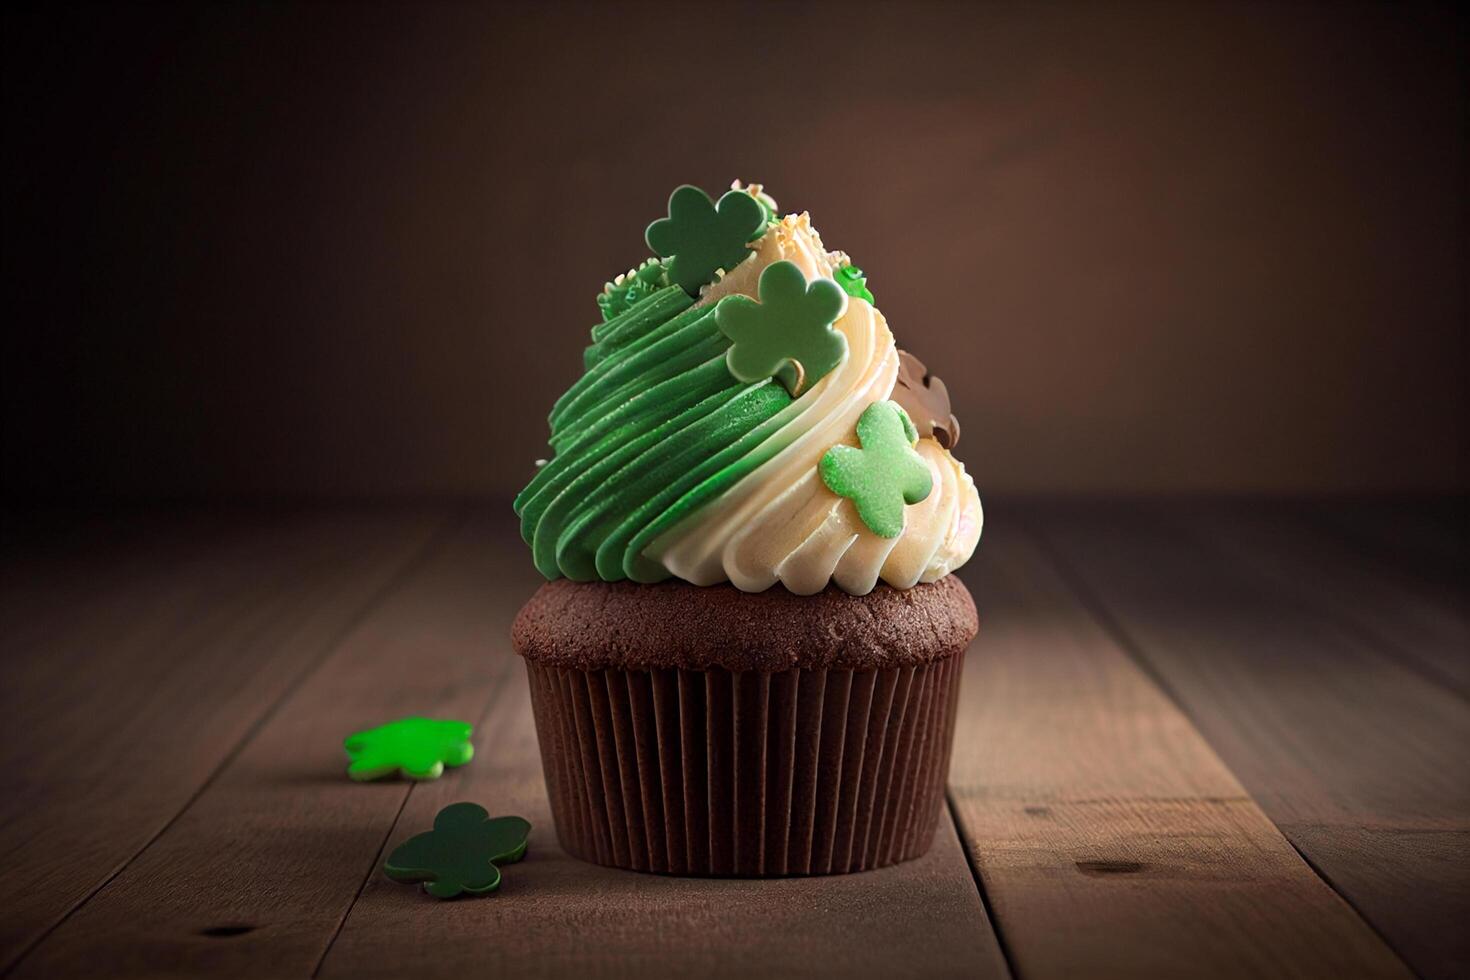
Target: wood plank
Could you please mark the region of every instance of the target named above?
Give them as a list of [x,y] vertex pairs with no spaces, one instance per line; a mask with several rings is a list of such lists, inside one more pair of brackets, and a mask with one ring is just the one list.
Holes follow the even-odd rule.
[[0,969],[8,966],[158,834],[239,745],[254,723],[296,683],[425,544],[443,518],[433,512],[360,508],[330,513],[296,508],[169,514],[129,512],[87,517],[44,537],[19,531],[11,514],[0,581],[0,634],[5,637],[4,683],[0,687],[0,763],[8,774],[0,842],[7,856],[0,879]]
[[[519,666],[480,727],[486,748],[458,780],[416,785],[340,935],[319,968],[321,976],[401,976],[406,941],[423,951],[412,963],[416,976],[613,977],[681,976],[1004,977],[1008,973],[950,818],[945,813],[933,850],[921,860],[858,875],[771,880],[683,879],[602,868],[567,857],[557,843],[542,776],[525,674]],[[500,891],[483,899],[435,903],[416,888],[393,883],[381,874],[382,858],[394,845],[430,826],[440,807],[463,799],[480,802],[494,814],[524,814],[533,825],[531,848],[523,861],[507,869]]]
[[402,975],[405,941],[424,951],[413,964],[416,977],[504,976],[521,978],[690,976],[705,977],[798,976],[828,977],[1004,977],[1008,973],[947,812],[932,850],[918,861],[856,875],[758,880],[676,878],[602,868],[569,858],[557,844],[547,802],[524,673],[518,670],[483,727],[487,749],[460,781],[416,786],[388,843],[388,849],[429,826],[440,807],[459,800],[478,801],[493,813],[525,815],[534,825],[528,857],[507,869],[500,892],[484,898],[439,904],[415,888],[387,881],[376,868],[321,969],[321,976],[369,977]]
[[1014,969],[1027,978],[1176,976],[1229,977],[1408,976],[1408,971],[1361,920],[1299,857],[1180,711],[1105,634],[1029,538],[993,513],[980,552],[966,572],[980,610],[982,630],[967,660],[949,792]]
[[354,899],[410,787],[406,782],[358,785],[346,779],[341,740],[349,732],[411,713],[472,718],[479,714],[502,676],[518,663],[507,650],[511,594],[522,591],[499,553],[506,516],[459,527],[400,581],[249,739],[240,752],[160,837],[20,963],[20,976],[75,975],[104,962],[113,976],[304,975],[315,965]]
[[1165,510],[1171,526],[1185,528],[1212,549],[1229,555],[1231,561],[1260,575],[1292,600],[1315,608],[1360,631],[1366,643],[1418,668],[1424,675],[1470,699],[1470,603],[1464,590],[1449,596],[1400,566],[1372,560],[1343,535],[1327,531],[1322,523],[1302,519],[1300,508],[1238,503],[1170,507]]
[[1344,502],[1321,501],[1299,502],[1294,509],[1302,520],[1331,530],[1350,543],[1363,557],[1418,580],[1421,588],[1435,592],[1443,601],[1464,605],[1470,588],[1470,499],[1463,497],[1431,498],[1395,503],[1390,501]]
[[1048,544],[1120,639],[1161,681],[1284,834],[1420,974],[1436,979],[1470,973],[1470,945],[1462,923],[1470,920],[1470,828],[1470,713],[1464,700],[1378,648],[1360,630],[1308,604],[1224,552],[1204,546],[1186,522],[1168,523],[1137,510],[1049,514],[1039,520]]

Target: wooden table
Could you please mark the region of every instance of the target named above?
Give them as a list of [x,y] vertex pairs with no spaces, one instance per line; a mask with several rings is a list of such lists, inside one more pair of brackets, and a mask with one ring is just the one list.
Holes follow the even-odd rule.
[[[537,581],[504,506],[454,505],[132,510],[95,514],[14,512],[6,520],[0,602],[4,740],[0,969],[25,978],[82,974],[302,976],[832,976],[837,977],[1466,976],[1470,899],[1470,636],[1464,503],[1047,505],[992,502],[979,556],[963,573],[981,607],[982,633],[968,654],[947,814],[925,859],[862,875],[764,881],[675,879],[596,868],[561,853],[549,818],[522,667],[508,646],[509,620]],[[456,799],[531,819],[531,850],[495,895],[441,904],[381,876],[384,854]],[[357,785],[344,778],[343,735],[411,712],[475,722],[476,760],[436,782]]]

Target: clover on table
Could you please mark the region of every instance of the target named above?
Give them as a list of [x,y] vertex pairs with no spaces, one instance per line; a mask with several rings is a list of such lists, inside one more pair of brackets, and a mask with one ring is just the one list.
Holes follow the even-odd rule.
[[860,416],[856,429],[861,448],[844,445],[833,446],[822,457],[819,467],[822,480],[834,493],[853,501],[864,524],[877,535],[887,538],[899,537],[905,525],[904,506],[925,500],[932,489],[932,476],[928,466],[914,448],[918,435],[912,421],[899,405],[890,400],[872,403]]
[[747,243],[761,234],[766,226],[767,214],[760,202],[743,190],[729,190],[715,203],[705,191],[691,185],[682,185],[674,191],[669,200],[667,217],[656,220],[649,225],[645,234],[646,243],[656,254],[667,259],[670,279],[692,296],[697,295],[700,287],[714,280],[716,269],[731,270],[749,254]]
[[409,778],[421,780],[438,779],[446,766],[461,766],[473,757],[473,746],[469,741],[473,729],[469,723],[449,720],[434,720],[414,717],[399,720],[371,729],[355,733],[343,741],[351,762],[347,773],[356,781],[374,780],[400,771]]
[[461,802],[444,807],[435,817],[433,829],[416,835],[394,849],[384,864],[384,872],[391,880],[407,883],[422,882],[426,893],[441,899],[454,898],[462,893],[483,894],[497,889],[501,881],[500,865],[518,862],[525,854],[531,824],[519,816],[489,817],[488,811],[475,803]]
[[821,379],[842,361],[847,351],[846,337],[832,327],[846,310],[847,296],[835,283],[823,277],[809,284],[800,268],[791,261],[774,262],[762,272],[758,285],[759,302],[740,294],[724,297],[716,307],[715,318],[719,330],[733,342],[727,353],[727,366],[737,381],[752,382],[775,376],[794,397]]

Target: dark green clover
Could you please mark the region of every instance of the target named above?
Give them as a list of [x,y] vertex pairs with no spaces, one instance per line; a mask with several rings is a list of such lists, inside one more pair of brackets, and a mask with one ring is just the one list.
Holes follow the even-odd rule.
[[833,282],[822,277],[809,284],[800,268],[788,260],[770,264],[762,273],[758,283],[759,303],[743,295],[729,295],[719,302],[715,315],[718,328],[733,342],[727,353],[727,366],[735,379],[749,383],[776,376],[794,397],[810,387],[843,361],[847,350],[846,337],[832,327],[845,311],[848,296]]
[[658,255],[668,259],[669,277],[691,296],[697,296],[700,287],[714,280],[716,269],[731,270],[748,255],[747,243],[764,232],[768,213],[754,197],[742,190],[732,190],[724,194],[717,204],[701,188],[683,184],[669,198],[668,217],[656,220],[648,226],[645,236],[648,246]]
[[396,848],[385,862],[384,873],[397,882],[423,882],[425,891],[436,898],[449,899],[462,893],[481,894],[496,890],[502,880],[498,865],[518,862],[526,852],[530,823],[521,817],[509,816],[490,819],[485,808],[473,803],[461,802],[444,807],[436,816],[433,830],[416,835]]
[[873,402],[861,415],[856,427],[861,449],[845,445],[832,446],[822,457],[819,468],[823,481],[834,493],[852,500],[864,524],[877,535],[887,538],[899,537],[905,526],[904,506],[925,500],[932,490],[932,477],[928,466],[913,447],[918,438],[915,426],[904,410],[894,401]]

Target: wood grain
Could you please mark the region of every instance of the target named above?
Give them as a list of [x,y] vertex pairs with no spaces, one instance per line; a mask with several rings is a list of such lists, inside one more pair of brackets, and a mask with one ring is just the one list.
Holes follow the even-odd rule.
[[449,717],[476,717],[514,661],[508,649],[509,600],[498,600],[497,583],[519,592],[502,551],[504,517],[464,525],[398,584],[245,744],[242,750],[164,834],[20,963],[21,976],[75,975],[104,962],[113,976],[304,975],[310,972],[341,922],[410,788],[405,782],[358,785],[345,779],[344,734],[410,713]]
[[1206,547],[1188,522],[1170,522],[1137,509],[1114,508],[1104,513],[1052,512],[1039,520],[1045,539],[1118,637],[1167,688],[1256,800],[1298,849],[1419,973],[1435,979],[1470,973],[1470,946],[1462,924],[1470,918],[1470,716],[1465,700],[1375,645],[1370,634],[1255,571],[1228,551]]
[[569,858],[556,842],[540,766],[526,681],[519,671],[485,720],[486,751],[459,781],[416,786],[390,838],[389,847],[430,826],[438,808],[458,800],[478,801],[493,812],[527,815],[534,827],[528,857],[507,869],[500,892],[481,900],[440,903],[374,873],[324,963],[320,975],[348,977],[396,976],[402,971],[405,937],[426,953],[415,960],[415,975],[429,977],[496,976],[536,978],[685,976],[696,977],[1005,977],[1008,973],[950,820],[945,814],[932,850],[920,860],[857,875],[757,880],[676,878],[599,867]]
[[1299,522],[1327,528],[1358,553],[1360,562],[1390,569],[1396,574],[1414,579],[1422,590],[1443,602],[1464,607],[1470,600],[1470,501],[1463,495],[1457,498],[1431,498],[1407,501],[1300,502],[1291,510]]
[[1298,856],[1181,713],[1095,623],[1038,548],[1003,517],[992,514],[980,554],[967,572],[983,624],[966,666],[950,786],[956,813],[1015,969],[1024,977],[1257,976],[1287,977],[1354,976],[1405,977],[1409,973],[1363,922]]
[[[1303,520],[1300,508],[1241,504],[1206,506],[1178,506],[1154,509],[1168,516],[1170,526],[1187,531],[1214,550],[1228,554],[1232,563],[1257,575],[1293,601],[1315,609],[1360,632],[1364,641],[1465,697],[1470,699],[1470,606],[1465,589],[1433,588],[1420,574],[1426,565],[1422,559],[1408,566],[1371,559],[1344,533],[1331,533],[1323,522]],[[1388,523],[1381,513],[1378,522],[1366,515],[1359,525]],[[1455,540],[1445,534],[1441,542]]]
[[189,512],[176,516],[133,511],[57,522],[45,537],[28,532],[29,517],[11,515],[0,583],[0,633],[5,639],[0,705],[0,763],[6,774],[0,844],[6,857],[0,878],[0,970],[6,967],[128,861],[171,821],[249,732],[251,726],[319,659],[424,544],[441,519],[427,510],[307,509]]

